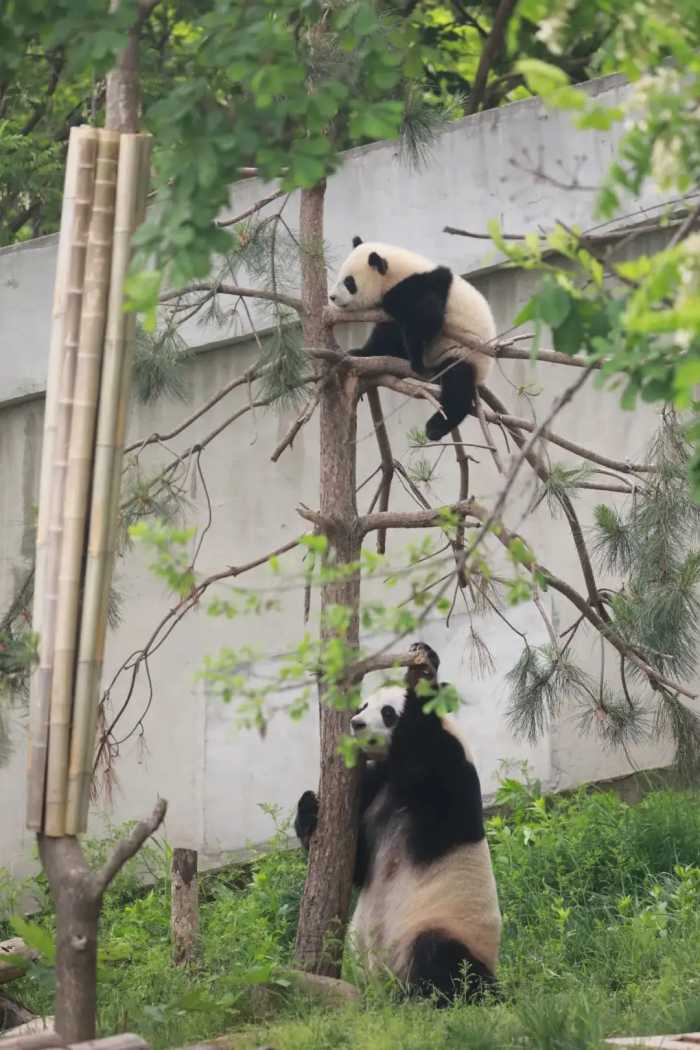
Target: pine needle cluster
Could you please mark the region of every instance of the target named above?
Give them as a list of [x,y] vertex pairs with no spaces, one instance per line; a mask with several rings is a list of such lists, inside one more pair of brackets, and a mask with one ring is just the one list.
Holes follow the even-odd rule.
[[[691,500],[687,480],[691,450],[675,413],[667,408],[648,451],[647,462],[656,469],[648,473],[623,506],[598,505],[590,548],[600,573],[617,577],[618,585],[606,593],[612,629],[639,657],[666,677],[685,683],[697,668],[700,621],[700,507]],[[629,745],[664,737],[674,742],[676,765],[687,778],[700,772],[700,718],[679,696],[664,688],[650,688],[647,676],[634,663],[615,654],[617,675],[606,674],[605,659],[612,649],[601,637],[601,671],[598,680],[577,666],[570,647],[574,631],[562,645],[526,646],[507,678],[510,687],[509,718],[515,732],[534,741],[543,734],[551,720],[574,705],[581,733],[594,733],[604,746],[626,749]],[[577,469],[558,472],[544,494],[555,510],[560,495],[581,480]]]

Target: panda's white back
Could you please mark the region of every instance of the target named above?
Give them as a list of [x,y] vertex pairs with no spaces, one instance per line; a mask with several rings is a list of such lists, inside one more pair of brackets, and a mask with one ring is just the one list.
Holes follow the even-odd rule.
[[454,273],[447,300],[445,322],[453,331],[449,334],[443,333],[434,340],[424,355],[424,364],[430,370],[438,369],[444,361],[457,357],[470,363],[475,367],[477,384],[485,382],[491,370],[493,358],[458,342],[459,334],[487,343],[493,342],[497,334],[495,322],[487,300],[475,287]]

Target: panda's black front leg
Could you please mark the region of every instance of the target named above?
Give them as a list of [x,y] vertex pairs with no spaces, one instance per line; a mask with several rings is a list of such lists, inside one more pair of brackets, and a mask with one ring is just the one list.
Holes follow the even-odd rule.
[[[424,370],[424,352],[430,344],[441,332],[444,320],[447,293],[449,286],[449,280],[433,280],[432,275],[419,274],[411,276],[400,282],[383,297],[382,306],[387,313],[397,321],[401,329],[406,349],[405,353],[414,371],[418,374],[422,374]],[[449,271],[444,271],[450,279]]]
[[426,423],[426,435],[430,441],[439,441],[464,420],[466,416],[475,412],[476,394],[475,371],[470,363],[456,359],[441,361],[439,379],[441,387],[440,403],[445,415],[436,412]]
[[406,359],[406,347],[401,329],[395,321],[376,324],[363,348],[351,350],[351,356],[362,357],[390,356]]

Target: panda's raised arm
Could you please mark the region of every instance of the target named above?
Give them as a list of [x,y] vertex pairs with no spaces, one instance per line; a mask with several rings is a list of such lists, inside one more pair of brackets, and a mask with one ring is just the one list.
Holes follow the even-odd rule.
[[[354,884],[359,887],[365,883],[370,860],[370,851],[362,818],[363,815],[387,780],[387,766],[385,762],[373,762],[365,765],[362,771],[359,810],[360,821],[353,877]],[[312,836],[317,828],[319,805],[319,800],[315,792],[308,790],[302,794],[298,802],[294,826],[296,834],[304,849],[308,853]]]
[[425,701],[410,684],[407,689],[404,710],[392,736],[388,759],[390,783],[400,805],[405,806],[411,815],[410,848],[415,861],[427,862],[435,860],[457,845],[478,842],[484,837],[482,797],[477,771],[457,737],[445,727],[438,715],[422,712]]

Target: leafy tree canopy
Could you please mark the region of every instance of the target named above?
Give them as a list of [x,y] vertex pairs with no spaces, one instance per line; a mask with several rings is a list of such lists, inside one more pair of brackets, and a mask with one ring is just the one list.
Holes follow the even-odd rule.
[[[396,134],[401,122],[402,103],[418,128],[444,108],[453,117],[531,94],[516,61],[527,56],[556,62],[575,82],[587,78],[605,31],[592,26],[565,54],[554,55],[537,33],[538,7],[530,2],[387,0],[382,4],[358,0],[333,5],[299,0],[237,4],[229,0],[162,0],[149,11],[141,30],[140,61],[145,126],[157,133],[161,181],[175,180],[166,210],[175,207],[175,219],[167,224],[164,254],[191,245],[193,230],[203,231],[203,205],[194,216],[182,201],[192,191],[206,198],[211,214],[227,198],[220,172],[233,182],[238,166],[255,165],[275,177],[285,168],[288,185],[309,185],[330,170],[337,149]],[[66,144],[71,126],[88,121],[99,124],[104,118],[105,76],[137,15],[137,0],[123,0],[117,12],[107,13],[107,0],[41,2],[7,0],[0,13],[0,245],[52,232],[57,228]],[[207,247],[190,251],[190,268],[200,274]],[[500,31],[491,40],[500,7]],[[195,158],[193,166],[183,164],[183,155]],[[475,87],[481,63],[483,78]]]

